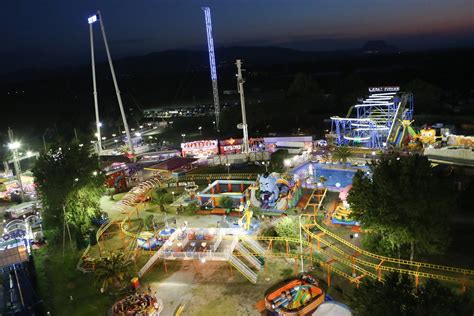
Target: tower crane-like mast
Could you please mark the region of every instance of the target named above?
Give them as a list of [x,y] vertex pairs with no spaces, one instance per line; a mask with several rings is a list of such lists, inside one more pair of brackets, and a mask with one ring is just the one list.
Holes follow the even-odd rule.
[[211,79],[212,83],[213,96],[215,116],[215,127],[219,132],[219,127],[220,109],[218,89],[217,79],[217,75],[215,59],[214,46],[212,34],[212,27],[211,16],[209,7],[202,7],[205,17],[206,28],[208,48],[210,68]]

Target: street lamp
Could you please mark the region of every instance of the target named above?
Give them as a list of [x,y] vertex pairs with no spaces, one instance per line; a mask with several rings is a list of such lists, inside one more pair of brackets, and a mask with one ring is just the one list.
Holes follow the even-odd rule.
[[232,164],[229,163],[224,164],[227,166],[227,172],[229,176],[230,174],[230,165]]
[[202,126],[199,126],[198,129],[201,136],[202,134]]
[[216,128],[216,121],[211,122],[213,123],[214,127],[215,130]]
[[182,133],[184,134],[181,134],[181,135],[183,139],[183,144],[185,142],[185,138],[186,134]]
[[174,191],[170,192],[172,193],[173,199],[173,204],[175,201],[175,192]]
[[9,127],[8,131],[10,142],[7,147],[12,151],[13,157],[13,162],[17,178],[20,188],[20,195],[23,202],[24,199],[24,193],[22,181],[21,176],[21,168],[20,164],[18,160],[18,150],[21,146],[21,143],[13,140],[13,132]]
[[262,162],[265,167],[266,171],[267,173],[268,171],[268,167],[270,162],[266,161],[268,162],[263,161],[265,162]]

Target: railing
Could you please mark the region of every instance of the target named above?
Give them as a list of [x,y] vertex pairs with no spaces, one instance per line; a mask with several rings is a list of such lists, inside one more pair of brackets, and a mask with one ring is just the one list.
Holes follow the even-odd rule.
[[257,275],[244,264],[243,262],[233,255],[228,255],[229,259],[229,261],[232,265],[233,266],[253,284],[256,284],[257,280]]
[[254,240],[245,235],[242,235],[241,237],[242,241],[255,251],[257,253],[260,255],[264,255],[266,251],[265,249]]
[[256,259],[245,247],[239,243],[238,243],[235,248],[248,262],[258,270],[259,270],[263,267],[262,266],[259,260]]

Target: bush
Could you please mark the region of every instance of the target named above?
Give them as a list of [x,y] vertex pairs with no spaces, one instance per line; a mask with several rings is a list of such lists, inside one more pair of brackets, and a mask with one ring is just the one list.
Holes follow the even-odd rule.
[[299,238],[299,223],[291,218],[289,217],[284,217],[276,224],[275,228],[276,232],[280,237],[295,238]]
[[234,204],[234,203],[233,199],[227,196],[224,196],[219,199],[219,206],[226,209],[230,209],[233,208]]

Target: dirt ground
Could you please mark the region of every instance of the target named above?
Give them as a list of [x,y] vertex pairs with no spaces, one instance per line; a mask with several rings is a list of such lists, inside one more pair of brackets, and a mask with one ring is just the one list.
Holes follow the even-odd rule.
[[[228,263],[190,261],[186,262],[167,263],[168,268],[174,269],[171,265],[177,265],[181,267],[176,271],[169,274],[157,282],[152,272],[142,280],[142,286],[149,287],[163,300],[164,309],[161,315],[167,316],[172,315],[181,304],[185,305],[183,315],[224,315],[228,316],[239,315],[260,315],[254,306],[256,302],[264,298],[264,292],[270,287],[281,280],[294,275],[294,259],[280,259],[275,258],[268,261],[258,275],[258,281],[256,285],[251,284],[235,269],[230,270]],[[163,264],[159,263],[153,269],[163,269]]]

